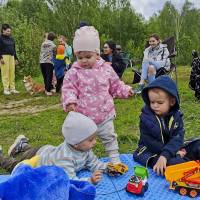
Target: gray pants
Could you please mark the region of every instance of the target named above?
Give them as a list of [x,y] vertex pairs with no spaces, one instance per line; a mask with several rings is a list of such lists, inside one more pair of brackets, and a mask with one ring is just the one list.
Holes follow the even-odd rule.
[[19,154],[20,158],[18,158],[18,159],[6,156],[5,156],[2,154],[0,154],[0,167],[10,172],[12,172],[13,169],[17,164],[26,159],[29,159],[36,155],[36,154],[40,147],[36,147],[36,148],[31,147],[31,145],[28,145],[24,147],[24,150],[20,156]]
[[119,154],[118,150],[119,148],[117,138],[117,134],[116,134],[114,129],[113,118],[115,117],[113,117],[106,120],[98,125],[97,124],[98,129],[97,132],[97,136],[101,139],[104,146],[105,146],[105,150],[109,157],[110,157],[111,161],[111,162],[115,163],[120,162]]

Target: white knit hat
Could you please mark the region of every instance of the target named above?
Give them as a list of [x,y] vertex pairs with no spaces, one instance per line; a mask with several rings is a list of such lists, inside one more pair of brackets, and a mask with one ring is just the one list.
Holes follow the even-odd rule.
[[72,111],[67,115],[62,127],[62,132],[65,139],[68,144],[74,145],[79,143],[86,139],[92,135],[97,131],[97,126],[93,120],[80,113]]
[[75,35],[73,42],[73,45],[74,53],[81,51],[89,51],[99,53],[100,51],[100,43],[99,34],[97,30],[92,26],[85,26],[78,29],[76,30]]

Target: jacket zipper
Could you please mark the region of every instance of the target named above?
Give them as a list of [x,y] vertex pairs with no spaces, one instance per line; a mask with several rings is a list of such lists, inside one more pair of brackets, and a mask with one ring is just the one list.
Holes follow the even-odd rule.
[[146,164],[146,169],[148,167],[148,163],[150,159],[157,156],[157,154],[155,154],[153,155],[147,159]]
[[158,121],[160,128],[161,132],[160,130],[161,138],[164,145],[164,139],[162,131],[162,126],[159,118],[156,116],[156,118]]

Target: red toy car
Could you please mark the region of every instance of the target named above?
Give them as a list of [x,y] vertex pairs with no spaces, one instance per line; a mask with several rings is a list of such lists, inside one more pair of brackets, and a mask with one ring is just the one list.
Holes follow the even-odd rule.
[[146,192],[148,188],[148,184],[147,179],[149,175],[148,176],[148,172],[147,168],[146,168],[142,166],[135,166],[134,169],[135,175],[131,176],[131,178],[130,178],[128,183],[126,187],[126,191],[130,193],[132,193],[134,194],[143,196],[145,192]]
[[148,183],[143,181],[141,178],[135,175],[133,175],[129,180],[129,181],[126,187],[126,191],[130,193],[134,193],[134,194],[143,196],[144,194],[148,188]]

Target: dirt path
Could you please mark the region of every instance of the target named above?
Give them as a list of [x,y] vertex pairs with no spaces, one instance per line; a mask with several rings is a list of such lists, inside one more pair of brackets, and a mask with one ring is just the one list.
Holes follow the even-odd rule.
[[[34,97],[36,98],[25,99],[17,101],[9,101],[4,103],[0,103],[0,116],[3,115],[12,115],[28,113],[36,113],[41,112],[47,110],[54,109],[56,109],[62,106],[60,104],[48,105],[35,105],[31,106],[31,101],[35,101],[43,99],[43,97]],[[24,104],[27,103],[30,102],[29,106]]]
[[14,101],[8,101],[4,103],[0,103],[0,110],[3,109],[10,109],[19,107],[24,106],[24,103],[26,103],[30,102],[34,100],[34,101],[37,100],[43,99],[43,97],[34,97],[36,98],[22,99],[24,100]]

